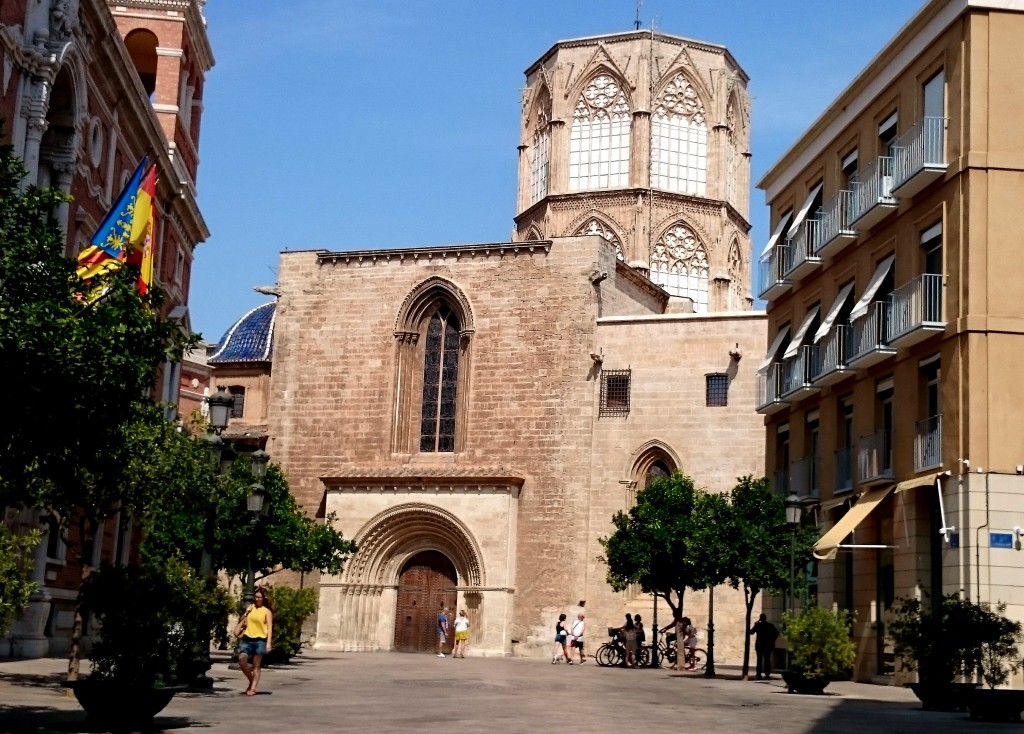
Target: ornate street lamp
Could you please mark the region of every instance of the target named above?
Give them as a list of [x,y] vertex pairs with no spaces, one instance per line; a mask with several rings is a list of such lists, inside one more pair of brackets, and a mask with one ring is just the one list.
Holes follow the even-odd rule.
[[[250,492],[247,498],[247,510],[253,515],[249,523],[254,530],[261,515],[265,513],[268,506],[265,500],[265,487],[258,481],[264,477],[269,458],[269,454],[262,450],[257,450],[251,457],[252,474],[257,481],[253,482],[250,486]],[[243,604],[247,606],[253,603],[255,589],[254,568],[255,542],[250,537],[249,558],[245,592],[243,598]]]
[[234,397],[222,386],[218,386],[217,391],[207,398],[210,411],[210,423],[216,434],[218,435],[227,427],[231,411],[234,405]]
[[796,530],[800,523],[803,509],[800,499],[793,491],[784,500],[787,524],[790,528],[791,540],[789,597],[789,607],[788,611],[792,614],[794,606],[795,559],[795,536]]
[[218,474],[220,470],[224,441],[211,427],[201,438],[207,447],[209,455],[210,467],[214,474]]
[[252,474],[258,483],[264,478],[269,460],[269,454],[261,449],[257,449],[251,456]]

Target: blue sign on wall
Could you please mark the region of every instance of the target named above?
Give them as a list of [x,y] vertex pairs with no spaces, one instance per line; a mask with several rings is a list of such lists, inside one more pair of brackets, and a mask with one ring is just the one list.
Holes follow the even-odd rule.
[[1007,532],[990,532],[990,547],[994,548],[1013,549],[1013,533]]

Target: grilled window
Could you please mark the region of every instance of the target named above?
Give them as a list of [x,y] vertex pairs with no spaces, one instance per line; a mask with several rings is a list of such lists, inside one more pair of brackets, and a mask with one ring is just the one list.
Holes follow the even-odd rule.
[[606,370],[602,372],[601,395],[601,402],[599,415],[603,416],[618,415],[627,415],[629,411],[631,370]]
[[458,374],[460,327],[457,317],[447,306],[441,306],[435,311],[428,324],[425,348],[420,440],[420,452],[453,452],[455,447],[456,401]]
[[245,393],[245,388],[240,386],[233,386],[228,389],[233,399],[230,418],[242,418],[244,415]]
[[726,407],[728,404],[728,399],[729,379],[727,374],[719,373],[706,375],[706,407]]

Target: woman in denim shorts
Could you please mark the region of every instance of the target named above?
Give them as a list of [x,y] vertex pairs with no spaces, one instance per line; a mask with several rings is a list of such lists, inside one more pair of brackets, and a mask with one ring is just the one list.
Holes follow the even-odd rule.
[[272,648],[272,630],[273,614],[267,603],[266,592],[262,589],[257,589],[254,594],[254,603],[246,612],[240,623],[243,632],[239,650],[238,665],[250,682],[245,695],[254,696],[260,679],[261,661],[263,655],[270,652]]

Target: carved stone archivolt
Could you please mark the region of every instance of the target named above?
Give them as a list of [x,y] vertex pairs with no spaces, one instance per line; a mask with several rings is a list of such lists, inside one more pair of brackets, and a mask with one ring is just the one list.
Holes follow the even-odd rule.
[[652,272],[684,274],[707,278],[709,273],[709,266],[707,250],[688,227],[682,224],[678,224],[665,232],[652,249],[650,261]]
[[624,261],[624,254],[619,236],[608,226],[598,218],[593,216],[585,224],[580,227],[573,233],[575,236],[588,235],[597,235],[614,246],[617,260]]
[[706,125],[704,105],[698,94],[686,76],[680,73],[675,76],[666,86],[659,95],[654,106],[654,116],[662,118],[669,118],[674,117],[684,119],[691,125],[702,126]]
[[624,93],[615,79],[607,73],[601,73],[594,77],[584,89],[578,100],[573,113],[574,121],[582,122],[605,119],[620,120],[629,118],[630,108]]
[[466,335],[473,333],[473,312],[468,299],[460,288],[447,279],[438,276],[434,276],[422,282],[409,292],[403,302],[397,316],[394,331],[396,339],[415,342],[414,334],[418,334],[419,325],[426,311],[434,305],[439,298],[444,299],[457,311],[458,318],[463,327],[460,333]]

